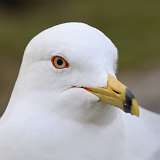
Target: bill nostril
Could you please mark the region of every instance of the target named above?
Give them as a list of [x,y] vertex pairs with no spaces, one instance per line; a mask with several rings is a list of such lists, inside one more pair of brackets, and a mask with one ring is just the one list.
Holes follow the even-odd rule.
[[111,90],[117,94],[120,94],[120,92],[113,89]]

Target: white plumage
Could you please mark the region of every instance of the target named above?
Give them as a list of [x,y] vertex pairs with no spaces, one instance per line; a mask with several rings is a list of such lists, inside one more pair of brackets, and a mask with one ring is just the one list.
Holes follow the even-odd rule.
[[[98,97],[88,92],[82,88],[70,88],[74,86],[87,86],[91,87],[98,86],[102,87],[107,85],[106,75],[115,74],[117,59],[117,49],[109,39],[100,31],[88,25],[81,23],[65,23],[46,30],[37,35],[29,44],[26,49],[18,78],[6,111],[0,121],[0,159],[3,160],[91,160],[160,160],[160,115],[141,109],[141,114],[139,118],[133,117],[124,113],[118,109],[108,105],[105,105],[98,101]],[[60,70],[53,67],[50,58],[55,55],[59,55],[65,58],[69,63],[71,67]]]

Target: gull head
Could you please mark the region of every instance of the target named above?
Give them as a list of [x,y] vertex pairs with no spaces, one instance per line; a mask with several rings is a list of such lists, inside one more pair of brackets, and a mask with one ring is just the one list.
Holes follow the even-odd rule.
[[[41,105],[45,101],[47,101],[50,108],[54,109],[63,108],[63,110],[74,108],[74,112],[86,108],[92,110],[98,106],[102,107],[115,106],[132,115],[139,115],[139,108],[136,99],[129,89],[119,81],[117,79],[115,74],[116,70],[118,56],[117,49],[110,39],[99,30],[84,23],[65,23],[50,28],[42,32],[32,39],[28,45],[25,51],[20,71],[15,90],[20,95],[25,97],[33,94],[36,100],[36,95],[40,95],[37,100]],[[47,105],[45,105],[46,109]]]

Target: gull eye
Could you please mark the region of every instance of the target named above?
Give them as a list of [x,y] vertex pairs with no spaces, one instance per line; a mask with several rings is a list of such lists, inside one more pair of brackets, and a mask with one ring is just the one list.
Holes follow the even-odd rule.
[[69,66],[69,64],[63,57],[59,56],[53,56],[51,59],[51,61],[55,68],[60,69],[68,68]]

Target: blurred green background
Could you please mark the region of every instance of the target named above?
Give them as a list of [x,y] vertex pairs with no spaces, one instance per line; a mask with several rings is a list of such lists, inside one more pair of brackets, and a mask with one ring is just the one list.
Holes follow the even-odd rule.
[[0,3],[0,74],[1,72],[0,81],[0,114],[4,111],[8,101],[18,73],[19,68],[25,47],[31,38],[41,31],[47,28],[60,23],[74,21],[78,21],[87,23],[98,28],[111,38],[119,50],[119,58],[120,56],[118,75],[136,94],[142,106],[156,112],[160,112],[159,100],[160,96],[160,84],[159,86],[160,78],[160,43],[160,0],[123,0],[119,1],[115,0],[78,0],[80,1],[72,0],[27,0],[1,0]]

